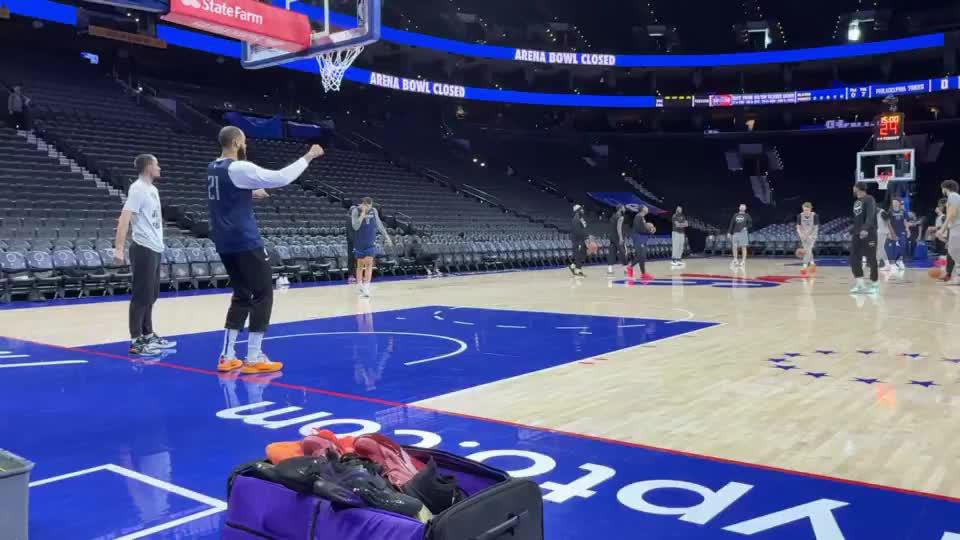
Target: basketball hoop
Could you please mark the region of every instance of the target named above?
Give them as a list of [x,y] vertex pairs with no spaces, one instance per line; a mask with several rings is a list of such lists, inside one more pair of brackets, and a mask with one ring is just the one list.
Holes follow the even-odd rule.
[[877,182],[880,190],[886,191],[890,182],[892,179],[893,175],[888,173],[882,173],[877,176]]
[[339,91],[342,80],[347,70],[362,52],[365,46],[360,45],[326,52],[316,57],[318,64],[323,86],[326,91]]

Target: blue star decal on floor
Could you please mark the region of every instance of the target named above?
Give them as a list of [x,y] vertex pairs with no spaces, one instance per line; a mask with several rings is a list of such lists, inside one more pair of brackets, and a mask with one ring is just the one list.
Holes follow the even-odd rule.
[[939,385],[933,381],[919,381],[911,380],[910,385],[914,385],[921,386],[928,388],[932,386],[941,386]]
[[923,354],[919,353],[903,353],[899,356],[909,357],[913,359],[916,359],[924,356]]
[[783,362],[787,362],[788,360],[785,358],[770,358],[766,361],[777,363]]
[[819,354],[826,355],[830,355],[835,354],[835,351],[831,350],[816,350],[815,352]]
[[797,366],[787,365],[774,365],[776,366],[771,366],[771,367],[784,370],[784,371],[788,371],[793,369],[797,369]]
[[943,361],[952,363],[960,365],[960,358],[944,358],[944,360]]
[[883,382],[879,379],[873,378],[867,378],[857,377],[852,380],[855,382],[860,382],[869,385],[870,385]]
[[785,355],[783,356],[792,357],[790,358],[795,357],[804,356],[800,353],[794,353],[788,352],[783,354]]
[[830,376],[826,373],[822,372],[805,372],[805,375],[817,379]]
[[877,352],[873,350],[857,350],[856,352],[861,354],[869,356],[869,355],[874,354]]

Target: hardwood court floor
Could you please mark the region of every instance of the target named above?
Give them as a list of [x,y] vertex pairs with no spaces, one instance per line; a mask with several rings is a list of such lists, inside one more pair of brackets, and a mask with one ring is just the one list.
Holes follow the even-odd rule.
[[[667,262],[650,265],[653,274],[676,281],[633,286],[605,278],[605,268],[592,267],[583,281],[574,281],[565,269],[390,282],[377,285],[372,301],[359,301],[352,287],[315,287],[289,290],[277,296],[273,321],[278,323],[391,309],[435,305],[712,322],[721,323],[696,332],[467,389],[421,402],[432,408],[866,482],[957,497],[960,493],[960,422],[960,359],[960,331],[960,289],[934,283],[923,270],[908,270],[904,281],[885,283],[879,297],[851,297],[848,268],[822,265],[815,279],[736,283],[712,278],[680,279],[681,273],[732,276],[726,259],[691,260],[685,270],[671,271]],[[63,346],[76,346],[125,340],[127,305],[125,301],[0,311],[0,323],[8,336]],[[170,336],[220,329],[227,301],[225,294],[161,299],[154,316],[158,330]],[[798,276],[798,268],[783,260],[752,260],[744,276]]]

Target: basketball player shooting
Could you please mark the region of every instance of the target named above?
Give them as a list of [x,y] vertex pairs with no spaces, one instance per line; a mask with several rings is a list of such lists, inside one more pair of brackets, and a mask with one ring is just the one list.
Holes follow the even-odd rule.
[[[852,237],[849,264],[856,281],[855,286],[849,291],[853,294],[874,294],[879,292],[878,275],[878,266],[876,254],[877,242],[877,209],[875,199],[867,193],[867,183],[858,181],[853,188],[853,192],[856,199],[853,208],[853,216]],[[870,271],[870,286],[864,283],[863,261],[865,257]]]
[[814,250],[818,235],[820,223],[818,214],[813,212],[813,205],[809,202],[805,202],[802,206],[802,212],[798,215],[796,228],[803,250],[803,262],[801,274],[805,275],[808,272],[816,272],[816,266],[814,260]]
[[374,264],[374,260],[378,250],[376,244],[377,232],[382,235],[386,244],[392,246],[393,242],[382,222],[371,198],[365,196],[360,205],[351,209],[351,226],[354,231],[354,254],[357,261],[356,265],[358,288],[361,297],[368,298],[372,295],[371,284]]
[[[218,367],[222,373],[239,369],[244,374],[270,373],[280,371],[283,366],[281,362],[272,362],[262,350],[262,341],[270,323],[273,301],[273,288],[271,267],[253,211],[253,200],[266,194],[260,190],[284,187],[299,178],[313,159],[324,155],[324,149],[314,144],[305,155],[281,170],[266,170],[246,160],[247,150],[245,133],[237,127],[227,126],[219,132],[219,142],[222,149],[221,156],[209,164],[207,173],[210,232],[230,279],[233,294],[226,318],[224,340]],[[235,349],[237,338],[249,318],[248,354],[245,363],[238,359]]]

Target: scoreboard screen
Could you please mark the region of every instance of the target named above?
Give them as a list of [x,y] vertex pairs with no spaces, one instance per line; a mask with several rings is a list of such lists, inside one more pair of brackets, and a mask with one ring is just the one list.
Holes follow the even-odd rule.
[[890,141],[899,140],[904,134],[904,123],[905,115],[902,113],[894,113],[884,113],[878,116],[875,127],[875,136],[878,141]]

